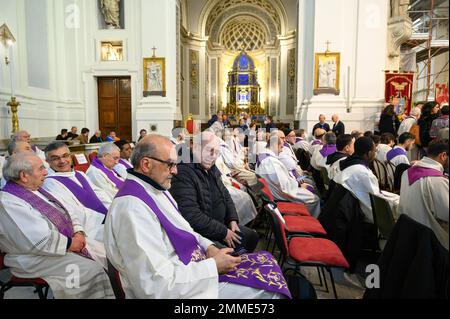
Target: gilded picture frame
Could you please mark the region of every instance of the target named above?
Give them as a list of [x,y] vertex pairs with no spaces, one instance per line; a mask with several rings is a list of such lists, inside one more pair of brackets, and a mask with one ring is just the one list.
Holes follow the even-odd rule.
[[336,52],[327,52],[325,53],[315,53],[314,85],[314,95],[325,94],[331,94],[340,95],[340,82],[339,84],[340,76],[340,53]]
[[166,96],[166,79],[165,58],[161,57],[153,57],[149,58],[144,58],[143,65],[143,75],[144,91],[143,93],[144,97],[151,96]]

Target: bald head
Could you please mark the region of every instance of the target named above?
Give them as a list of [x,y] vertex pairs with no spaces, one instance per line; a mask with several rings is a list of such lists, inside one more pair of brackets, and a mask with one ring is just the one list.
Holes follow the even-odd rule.
[[339,121],[339,116],[337,114],[333,114],[332,116],[332,120],[335,124],[336,123]]
[[167,154],[173,146],[172,142],[167,138],[163,136],[156,134],[152,134],[150,135],[146,135],[136,146],[130,158],[132,165],[138,170],[141,165],[141,160],[145,157],[154,157],[158,158],[162,153]]

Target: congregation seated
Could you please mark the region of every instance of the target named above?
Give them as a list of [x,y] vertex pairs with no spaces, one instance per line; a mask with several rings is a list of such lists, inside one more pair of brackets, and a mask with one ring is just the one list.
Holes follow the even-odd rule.
[[68,134],[68,140],[72,140],[78,137],[77,131],[78,131],[77,127],[75,126],[74,125],[71,129],[71,130]]
[[300,202],[306,205],[312,216],[318,216],[320,212],[320,201],[318,196],[314,194],[314,188],[310,185],[304,182],[299,182],[278,158],[278,154],[283,150],[284,140],[277,131],[272,131],[265,151],[259,154],[255,172],[267,181],[269,188],[276,200]]
[[374,160],[376,152],[375,146],[371,138],[367,137],[359,137],[354,144],[354,154],[339,162],[340,170],[334,178],[336,183],[341,185],[353,194],[359,201],[366,222],[373,223],[373,219],[372,208],[369,194],[376,195],[385,198],[395,209],[398,205],[399,196],[385,191],[381,192],[379,188],[379,183],[377,178],[369,168],[369,164]]
[[385,163],[387,161],[387,157],[386,156],[389,151],[393,149],[391,148],[394,146],[396,141],[395,136],[391,133],[383,133],[380,138],[380,142],[377,148],[376,157],[376,159],[380,161],[381,163]]
[[415,136],[409,132],[405,132],[400,135],[398,139],[399,143],[386,153],[386,160],[396,166],[400,164],[405,164],[410,165],[410,162],[408,158],[408,152],[413,145],[415,140]]
[[68,131],[67,129],[61,129],[61,133],[60,134],[56,136],[55,140],[67,140],[69,138]]
[[89,139],[89,142],[90,144],[101,143],[103,142],[103,140],[101,136],[101,132],[102,131],[99,130],[95,131],[94,135]]
[[448,140],[437,140],[430,143],[427,151],[427,155],[403,173],[401,181],[400,198],[400,202],[398,210],[399,214],[405,214],[422,224],[433,230],[436,236],[444,247],[448,250],[449,246],[448,224],[449,220],[449,180],[444,174],[444,168],[448,169],[449,161],[449,147]]
[[[104,270],[105,262],[96,252],[100,251],[99,247],[91,250],[90,244],[86,240],[84,229],[74,213],[70,212],[55,196],[41,188],[47,172],[40,158],[31,153],[19,153],[11,156],[6,163],[3,172],[7,183],[0,193],[0,250],[6,253],[4,264],[11,269],[12,274],[21,278],[41,278],[47,282],[51,289],[55,298],[71,298],[75,299],[88,298],[97,299],[114,297],[109,278]],[[78,285],[67,285],[73,273],[67,271],[68,267],[75,267],[79,270]]]
[[215,164],[220,152],[220,142],[216,135],[209,131],[204,131],[196,140],[193,146],[192,161],[186,162],[182,161],[178,166],[178,172],[173,178],[170,192],[175,199],[182,215],[190,224],[193,229],[204,237],[229,247],[234,247],[240,243],[248,251],[254,251],[258,242],[258,236],[256,232],[240,224],[236,208],[228,191],[221,180],[221,174]]
[[138,143],[139,142],[147,135],[147,130],[143,129],[141,129],[139,133]]
[[[124,186],[117,195],[110,208],[105,224],[105,244],[108,258],[113,266],[118,270],[126,298],[168,298],[175,299],[198,298],[231,298],[235,299],[280,298],[290,295],[282,273],[271,255],[267,253],[244,254],[242,257],[229,255],[234,250],[230,248],[218,249],[213,242],[195,231],[179,211],[187,207],[183,201],[178,201],[167,190],[171,188],[177,169],[177,156],[175,148],[169,139],[156,135],[150,135],[137,144],[131,159],[134,168],[129,173]],[[211,153],[204,153],[210,166],[214,164],[214,148]],[[252,271],[247,267],[252,260],[264,261]],[[243,271],[249,275],[249,281],[237,276],[236,273]],[[255,276],[256,271],[261,279],[257,280]]]
[[326,131],[324,129],[318,128],[314,131],[313,137],[314,136],[313,140],[310,143],[309,152],[312,157],[314,153],[314,152],[322,147],[323,143],[322,137],[326,134]]
[[108,142],[113,142],[120,141],[120,140],[119,136],[118,138],[115,131],[110,131],[109,135],[106,137],[105,141]]
[[327,156],[336,152],[336,135],[332,132],[330,131],[325,134],[323,138],[324,145],[315,152],[314,153],[311,158],[311,166],[315,169],[320,171],[322,167],[323,168],[327,168],[326,164],[326,160]]
[[41,150],[35,145],[31,143],[31,134],[24,130],[22,130],[15,133],[12,138],[13,141],[20,141],[25,142],[31,145],[32,151],[43,161],[46,166],[47,164],[45,160],[45,153]]
[[120,149],[112,143],[105,143],[99,149],[97,155],[92,159],[91,164],[86,173],[92,183],[106,192],[112,201],[119,189],[123,184],[124,180],[113,168],[119,163],[120,157]]
[[131,165],[130,159],[133,149],[131,144],[127,141],[125,140],[121,140],[113,143],[119,148],[120,152],[120,158],[118,163],[114,167],[114,171],[115,171],[124,179],[126,178],[127,174],[127,170],[132,168],[132,163]]
[[336,152],[329,154],[326,159],[326,166],[330,180],[334,180],[335,176],[339,173],[340,169],[340,162],[345,159],[349,156],[353,155],[354,151],[354,147],[355,139],[349,134],[343,134],[338,136],[336,140]]
[[[9,142],[8,147],[8,153],[9,157],[8,158],[15,154],[24,153],[34,153],[31,146],[28,142],[15,140],[16,139],[13,139]],[[6,179],[2,176],[0,180],[0,189],[4,187],[7,183]]]
[[82,128],[81,133],[80,135],[73,139],[71,140],[76,141],[78,141],[80,145],[81,144],[89,144],[89,132],[90,132],[88,128]]
[[104,190],[93,184],[84,172],[75,171],[72,167],[72,158],[69,148],[63,143],[55,142],[48,145],[45,150],[47,161],[50,166],[49,173],[44,182],[43,188],[56,197],[71,211],[75,212],[85,231],[89,239],[95,239],[101,242],[103,241],[103,223],[109,207],[111,203],[111,199]]
[[306,150],[304,151],[309,151],[309,144],[306,139],[305,129],[300,129],[296,131],[296,137],[294,145],[292,147],[294,151],[295,151],[300,148]]

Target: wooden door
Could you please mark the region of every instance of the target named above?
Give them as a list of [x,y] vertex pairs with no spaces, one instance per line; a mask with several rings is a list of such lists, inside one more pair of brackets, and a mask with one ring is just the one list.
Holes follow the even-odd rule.
[[98,77],[98,94],[99,126],[104,140],[111,130],[115,131],[118,137],[131,141],[132,136],[131,109],[131,77]]

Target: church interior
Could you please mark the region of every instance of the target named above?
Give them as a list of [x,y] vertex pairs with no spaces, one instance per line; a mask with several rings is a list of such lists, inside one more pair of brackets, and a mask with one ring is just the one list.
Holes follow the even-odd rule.
[[[4,180],[1,187],[13,183],[7,178],[19,141],[26,141],[50,172],[57,173],[48,158],[48,146],[57,141],[67,145],[75,170],[87,171],[108,142],[114,142],[123,152],[124,144],[137,149],[141,140],[153,134],[171,139],[178,151],[206,130],[220,137],[221,149],[229,149],[232,159],[229,163],[225,152],[215,164],[242,220],[236,193],[248,200],[254,214],[245,225],[257,232],[260,238],[256,250],[269,251],[279,263],[289,287],[295,278],[305,280],[314,292],[299,298],[338,299],[417,298],[448,298],[448,140],[449,0],[93,0],[0,0],[0,175]],[[447,282],[443,287],[437,283],[433,293],[397,293],[378,288],[376,274],[387,262],[391,234],[399,235],[394,226],[402,206],[405,172],[431,156],[437,169],[427,175],[422,171],[418,183],[440,179],[440,186],[423,192],[446,192],[446,216],[439,215],[441,205],[425,203],[436,220],[426,229],[432,229],[446,252]],[[385,196],[381,203],[366,192],[371,218],[372,246],[361,248],[357,260],[348,244],[355,232],[342,239],[342,220],[328,215],[338,211],[340,199],[331,185],[340,185],[344,195],[359,200],[363,214],[365,205],[359,194],[365,192],[362,180],[354,186],[349,183],[351,166],[333,175],[328,160],[342,139],[341,135],[348,135],[349,157],[367,147],[360,139],[373,140],[377,158],[364,166],[377,190]],[[63,296],[52,292],[52,281],[27,281],[7,266],[9,250],[6,232],[0,216],[0,299],[31,299],[46,297]],[[281,186],[292,178],[298,194],[308,184],[317,206],[290,195],[282,199],[271,181],[266,189],[259,179],[265,180],[264,162],[270,161],[273,154],[264,156],[273,138],[280,138],[293,156],[293,169],[279,157],[286,170],[286,181],[278,176]],[[316,252],[336,247],[344,261],[338,265],[319,263],[283,263],[299,233],[317,239]],[[302,206],[318,233],[305,231],[289,232],[297,213],[283,211],[283,205],[294,211],[293,202]],[[279,234],[277,220],[272,221],[272,206],[280,210],[286,233]],[[381,156],[383,144],[389,144],[389,151],[403,146],[403,153]],[[394,160],[397,155],[404,157],[405,169],[399,173]],[[130,150],[124,170],[125,174],[135,165]],[[404,287],[421,288],[406,275]],[[114,179],[115,195],[126,178]],[[172,170],[174,164],[160,158],[152,158]],[[376,211],[388,212],[392,218],[376,216]],[[427,278],[442,279],[442,274],[428,273]],[[0,188],[0,208],[8,210],[7,203],[3,202]],[[284,252],[281,237],[288,241],[289,250]],[[10,284],[15,279],[22,279],[25,284]],[[333,145],[333,152],[327,153],[327,146]],[[273,128],[282,134],[274,137]],[[339,122],[346,127],[339,131]]]

